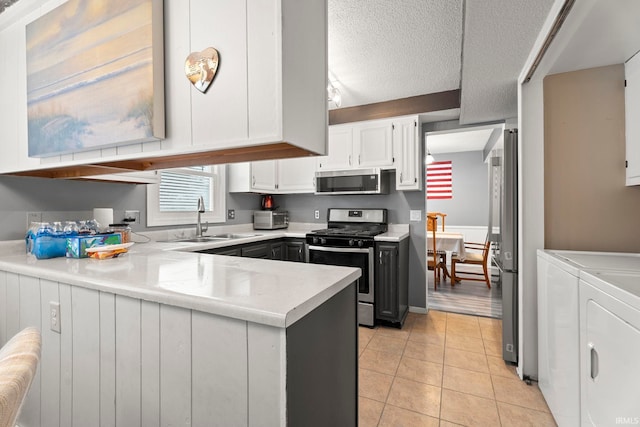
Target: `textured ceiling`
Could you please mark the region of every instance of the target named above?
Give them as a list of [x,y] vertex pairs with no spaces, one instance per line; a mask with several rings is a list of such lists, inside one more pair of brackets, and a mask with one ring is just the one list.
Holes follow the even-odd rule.
[[462,28],[462,0],[403,0],[399,1],[379,0],[329,0],[329,40],[329,78],[342,93],[342,108],[460,88]]
[[517,116],[517,79],[530,52],[536,38],[554,0],[498,0],[486,1],[468,0],[466,4],[461,95],[461,111],[460,122],[464,124],[498,120]]
[[[342,108],[461,88],[461,123],[477,123],[504,119],[517,116],[517,78],[554,0],[415,0],[329,0],[329,77],[342,92]],[[331,102],[328,108],[337,108]]]

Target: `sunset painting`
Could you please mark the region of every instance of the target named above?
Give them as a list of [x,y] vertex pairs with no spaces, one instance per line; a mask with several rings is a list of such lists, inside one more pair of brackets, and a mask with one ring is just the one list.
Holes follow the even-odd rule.
[[162,0],[70,0],[26,26],[28,129],[29,157],[43,157],[158,139],[164,137],[164,99],[162,77],[162,46],[154,45],[154,31],[161,31],[162,22],[154,22],[154,3]]

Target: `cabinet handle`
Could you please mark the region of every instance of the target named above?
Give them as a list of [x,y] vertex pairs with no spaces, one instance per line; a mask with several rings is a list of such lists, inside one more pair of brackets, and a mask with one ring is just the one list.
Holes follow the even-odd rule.
[[401,171],[400,176],[399,182],[400,180],[401,184],[403,180],[403,174]]
[[256,179],[255,176],[252,176],[252,186],[255,186]]
[[595,380],[595,379],[598,375],[599,371],[599,357],[597,352],[593,343],[589,343],[590,353],[590,374],[591,378]]
[[414,178],[414,183],[417,183],[417,177]]
[[350,167],[352,164],[352,158],[350,154],[348,157],[348,163]]
[[379,254],[379,263],[382,264],[383,264],[382,253],[382,251],[380,251]]
[[316,179],[314,176],[312,184],[315,189],[316,186]]
[[361,163],[361,156],[359,153],[358,158],[358,165],[362,164]]

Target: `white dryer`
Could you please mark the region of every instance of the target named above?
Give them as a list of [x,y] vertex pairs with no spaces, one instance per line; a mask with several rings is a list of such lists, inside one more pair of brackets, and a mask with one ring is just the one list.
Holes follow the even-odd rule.
[[594,272],[587,270],[580,272],[580,358],[581,424],[585,426],[626,425],[640,425],[640,394],[638,390],[640,382],[640,272]]
[[539,250],[537,267],[538,333],[538,376],[539,386],[556,421],[559,426],[580,426],[580,347],[579,280],[580,272],[587,269],[633,271],[640,272],[640,254],[547,250]]

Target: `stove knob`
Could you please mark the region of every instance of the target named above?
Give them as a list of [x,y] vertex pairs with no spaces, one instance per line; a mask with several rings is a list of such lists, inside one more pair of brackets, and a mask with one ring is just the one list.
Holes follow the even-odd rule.
[[348,241],[349,246],[354,246],[355,242],[355,240],[353,239],[349,239],[349,243]]
[[320,243],[324,245],[324,244],[328,243],[327,242],[326,238],[321,238],[320,241]]
[[314,245],[318,244],[319,240],[319,238],[318,237],[314,237],[312,238],[312,242]]
[[358,247],[363,247],[364,243],[364,241],[362,240],[358,240],[357,245],[358,243]]

